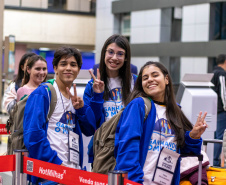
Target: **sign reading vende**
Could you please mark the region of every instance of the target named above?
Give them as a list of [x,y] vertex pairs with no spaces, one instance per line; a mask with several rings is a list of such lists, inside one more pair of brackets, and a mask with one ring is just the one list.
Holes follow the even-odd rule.
[[124,185],[141,185],[138,183],[134,182],[127,179],[124,179]]
[[68,185],[74,185],[74,184],[78,185],[82,185],[86,184],[91,185],[108,185],[108,176],[106,175],[96,173],[88,172],[81,170],[74,169],[42,161],[34,159],[28,157],[24,157],[24,161],[23,165],[24,173],[25,173],[45,179]]
[[6,125],[7,124],[0,124],[0,135],[4,135],[9,133],[7,133]]

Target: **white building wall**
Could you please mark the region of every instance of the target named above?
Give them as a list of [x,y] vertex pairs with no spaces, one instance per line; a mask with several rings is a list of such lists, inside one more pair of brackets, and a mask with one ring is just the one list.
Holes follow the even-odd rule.
[[71,11],[80,11],[89,12],[90,10],[90,0],[67,0],[66,6],[66,10]]
[[159,9],[155,9],[157,10],[151,10],[139,11],[131,12],[131,42],[132,44],[145,43],[156,43],[160,42],[160,35],[161,15],[161,10]]
[[185,74],[188,73],[196,73],[203,74],[207,73],[208,67],[208,58],[206,57],[181,57],[181,63],[180,68],[181,66],[180,73],[180,77],[181,79],[179,80],[182,80]]
[[209,27],[210,21],[209,23],[210,11],[210,4],[205,4],[193,5],[185,6],[183,7],[183,11],[182,30],[182,42],[191,42],[208,41],[209,39]]
[[20,4],[20,0],[4,0],[5,7],[6,6],[19,6]]
[[32,43],[43,43],[62,44],[95,45],[95,33],[96,29],[95,24],[95,17],[91,16],[77,15],[64,14],[60,14],[41,12],[22,11],[16,10],[4,10],[4,36],[15,35],[17,42]]
[[96,43],[96,54],[95,59],[96,57],[96,63],[99,63],[100,61],[101,50],[106,39],[115,33],[114,22],[114,14],[111,13],[111,9],[112,3],[114,0],[97,0],[96,3]]
[[[206,42],[209,41],[209,37],[210,11],[210,4],[206,3],[208,4],[204,4],[185,6],[183,8],[182,31],[182,42],[198,42],[202,41]],[[182,79],[185,73],[207,73],[208,67],[208,58],[206,57],[181,57],[181,79]]]
[[[169,22],[168,18],[171,19],[170,15],[172,10],[170,9],[162,9],[147,10],[137,11],[131,12],[131,23],[130,40],[131,44],[157,43],[164,42],[170,42],[171,23]],[[210,11],[210,6],[209,2],[204,4],[192,5],[182,7],[182,25],[181,42],[209,42]],[[100,63],[99,62],[100,51],[106,38],[112,34],[116,32],[114,25],[114,16],[111,12],[111,6],[112,0],[97,0],[97,19],[96,48],[97,53],[96,58],[97,59],[96,63]],[[208,58],[203,56],[204,57],[181,57],[181,64],[180,66],[181,70],[180,75],[182,79],[185,73],[207,73],[208,67]],[[141,66],[145,63],[150,60],[159,61],[159,57],[132,57],[131,62],[135,65],[137,65],[139,70]]]
[[22,0],[21,3],[22,1],[21,5],[22,7],[37,8],[44,8],[44,9],[48,8],[48,0],[37,0],[33,1],[29,0]]
[[138,72],[138,74],[141,68],[146,62],[151,61],[159,61],[159,57],[155,56],[157,57],[132,57],[131,59],[131,63],[137,66]]

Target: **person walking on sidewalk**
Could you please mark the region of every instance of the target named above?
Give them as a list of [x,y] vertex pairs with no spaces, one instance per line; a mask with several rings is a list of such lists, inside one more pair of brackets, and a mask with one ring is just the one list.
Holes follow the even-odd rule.
[[[215,86],[214,85],[213,90],[217,93],[218,97],[217,119],[217,128],[215,134],[215,139],[219,139],[222,140],[223,138],[224,131],[226,128],[226,55],[224,54],[220,54],[217,58],[216,62],[217,64],[214,69],[213,71],[214,75],[211,81]],[[219,158],[221,153],[222,148],[222,144],[215,144],[214,147],[214,161],[213,165],[216,166],[220,166],[221,162]]]

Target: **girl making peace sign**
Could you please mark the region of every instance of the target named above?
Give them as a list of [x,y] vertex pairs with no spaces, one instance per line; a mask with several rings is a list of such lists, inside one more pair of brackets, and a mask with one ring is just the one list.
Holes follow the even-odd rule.
[[[200,154],[202,142],[201,136],[207,127],[205,119],[207,113],[200,112],[194,127],[183,113],[180,108],[176,103],[173,90],[172,81],[167,69],[159,62],[147,62],[140,70],[135,86],[128,99],[126,108],[124,110],[117,126],[115,137],[115,151],[116,165],[115,170],[122,170],[128,172],[128,178],[133,181],[147,185],[154,185],[163,180],[165,185],[179,185],[180,177],[180,159],[178,159],[180,153],[189,153]],[[145,112],[145,107],[143,99],[140,97],[147,97],[151,100],[152,106],[147,118],[144,122]]]
[[[124,107],[125,102],[133,87],[136,80],[136,76],[131,74],[130,63],[131,56],[130,47],[128,40],[124,36],[118,35],[112,35],[105,42],[101,52],[100,64],[100,68],[97,72],[97,76],[96,78],[90,70],[90,73],[93,79],[89,81],[86,87],[83,98],[84,99],[84,103],[90,105],[95,115],[96,121],[96,127],[99,128],[104,121],[106,121],[118,113],[119,110]],[[90,149],[91,153],[89,153],[89,162],[92,162],[92,149]],[[91,143],[92,146],[92,140]]]

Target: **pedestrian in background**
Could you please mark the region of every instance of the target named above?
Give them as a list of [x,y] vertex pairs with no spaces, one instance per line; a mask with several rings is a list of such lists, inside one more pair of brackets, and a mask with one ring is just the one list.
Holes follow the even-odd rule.
[[[217,128],[215,134],[215,139],[219,139],[222,140],[223,138],[224,131],[226,128],[226,56],[225,54],[221,54],[217,57],[216,62],[217,66],[215,66],[213,71],[214,75],[211,81],[215,86],[214,85],[213,90],[217,93],[218,97],[217,117]],[[214,144],[214,161],[213,165],[216,166],[220,166],[221,162],[219,158],[220,158],[220,156],[222,148],[222,144]]]

